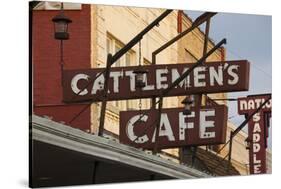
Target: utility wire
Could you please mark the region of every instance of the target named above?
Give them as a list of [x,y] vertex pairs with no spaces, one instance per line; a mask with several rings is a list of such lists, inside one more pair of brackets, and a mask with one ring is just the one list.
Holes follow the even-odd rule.
[[[272,80],[272,75],[266,72],[261,68],[255,64],[252,64],[254,68],[262,72],[263,73]],[[228,52],[229,52],[236,57],[240,59],[245,59],[237,53],[232,50],[228,49],[227,48]]]
[[240,115],[231,115],[233,116],[229,116],[228,119],[232,119]]

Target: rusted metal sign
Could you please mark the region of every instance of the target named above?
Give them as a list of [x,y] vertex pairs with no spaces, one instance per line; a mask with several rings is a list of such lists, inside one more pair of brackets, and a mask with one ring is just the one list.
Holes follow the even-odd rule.
[[[264,105],[262,109],[257,113],[253,117],[248,124],[248,137],[247,141],[249,142],[249,154],[250,174],[261,174],[266,173],[266,143],[268,135],[268,126],[269,128],[267,117],[271,115],[271,111],[272,103],[270,98],[270,101]],[[271,94],[264,94],[266,95],[261,95],[249,96],[245,98],[238,98],[238,113],[241,114],[248,115],[255,111],[258,107],[270,97],[271,97]]]
[[[262,94],[260,95],[252,95],[247,97],[239,98],[238,99],[238,112],[241,116],[243,114],[247,114],[250,112],[255,110],[264,102],[270,97],[271,97],[271,94]],[[272,100],[270,99],[268,103],[265,104],[265,106],[263,106],[261,111],[265,113],[269,113],[271,112],[272,104]]]
[[[199,145],[220,144],[225,143],[226,135],[227,117],[228,111],[226,106],[222,105],[216,106],[207,106],[199,108],[191,108],[191,115],[183,115],[183,108],[175,108],[163,109],[160,122],[160,128],[158,140],[158,148],[160,149],[177,147],[191,145]],[[120,132],[119,139],[121,143],[130,145],[139,148],[150,149],[154,148],[156,124],[158,123],[158,111],[154,109],[141,111],[126,111],[120,112]]]
[[[249,89],[249,63],[245,60],[240,60],[238,61],[214,62],[209,62],[204,65],[196,67],[191,74],[170,92],[165,96],[178,96],[190,94],[205,93],[231,92],[236,91],[244,91]],[[145,86],[141,90],[135,88],[135,74],[132,72],[138,68],[136,66],[128,67],[113,67],[110,72],[107,100],[118,100],[144,98],[158,97],[162,90],[167,88],[174,81],[184,72],[190,68],[193,64],[184,64],[172,64],[156,65],[142,66],[144,70],[148,71],[144,78]],[[91,100],[92,101],[101,101],[104,87],[104,75],[102,74],[98,77],[96,76],[105,69],[103,68],[97,68],[99,69],[75,70],[64,70],[63,75],[63,98],[64,102],[74,102]]]

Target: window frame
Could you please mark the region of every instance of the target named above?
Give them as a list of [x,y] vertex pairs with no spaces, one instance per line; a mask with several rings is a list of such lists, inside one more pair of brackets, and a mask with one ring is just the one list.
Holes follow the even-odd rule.
[[[123,43],[115,37],[109,33],[107,33],[106,38],[106,51],[107,55],[109,53],[114,54],[124,47],[125,46],[124,43]],[[131,48],[128,52],[117,60],[118,61],[111,66],[113,67],[124,67],[133,66],[136,59],[136,53]],[[121,110],[125,110],[132,109],[129,100],[122,100],[118,101],[111,101],[112,106],[114,106],[118,108],[121,112]],[[129,59],[128,57],[129,55]]]

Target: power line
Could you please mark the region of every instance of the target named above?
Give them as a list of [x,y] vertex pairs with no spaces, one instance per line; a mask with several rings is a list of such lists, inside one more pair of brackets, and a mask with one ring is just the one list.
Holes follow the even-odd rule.
[[233,115],[228,117],[229,120],[234,118],[240,115]]
[[[271,81],[272,79],[272,75],[266,72],[261,68],[255,64],[252,64],[254,68],[260,71],[270,78]],[[239,58],[240,59],[245,59],[237,53],[232,50],[231,51],[228,47],[227,51],[229,52],[234,56]]]

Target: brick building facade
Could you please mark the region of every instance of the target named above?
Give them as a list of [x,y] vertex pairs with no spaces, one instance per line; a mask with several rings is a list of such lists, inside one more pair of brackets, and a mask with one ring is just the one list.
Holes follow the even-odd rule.
[[[67,16],[71,18],[73,22],[69,27],[70,39],[64,42],[64,69],[73,69],[104,68],[106,65],[106,58],[108,53],[115,53],[119,50],[144,28],[163,12],[163,9],[142,8],[96,5],[84,5],[76,6],[74,4],[64,11]],[[54,121],[82,130],[93,135],[97,133],[99,124],[101,103],[94,103],[90,104],[84,103],[67,104],[62,101],[62,89],[60,63],[60,56],[59,41],[55,40],[52,19],[58,12],[59,6],[55,3],[48,6],[42,4],[36,7],[33,12],[32,60],[33,74],[33,114],[51,119]],[[185,14],[182,11],[174,10],[160,24],[145,35],[141,41],[141,47],[136,45],[116,62],[114,66],[150,65],[152,61],[152,52],[182,31],[191,26],[192,20]],[[204,32],[197,28],[189,34],[169,47],[158,55],[156,59],[156,64],[189,63],[194,63],[202,56],[204,40]],[[151,105],[150,99],[142,99],[141,101],[137,100],[132,100],[114,101],[108,102],[105,119],[105,135],[118,139],[119,131],[119,112],[123,110],[131,110],[138,109],[140,101],[143,109],[149,109]],[[244,145],[244,141],[248,135],[242,132],[235,139],[233,143],[232,174],[247,174],[248,154]],[[198,150],[198,158],[204,159],[207,155],[210,159],[218,159],[211,161],[206,161],[204,166],[210,169],[228,153],[227,147],[220,153],[215,156],[214,155],[219,146],[208,147],[204,146]],[[172,149],[162,150],[164,159],[168,158],[179,164],[180,149],[176,148]],[[181,102],[184,97],[169,97],[164,99],[164,107],[169,108],[182,106]],[[226,49],[220,48],[207,59],[209,61],[216,61],[225,60]],[[208,98],[227,98],[227,93],[219,93],[217,94],[209,94]],[[229,133],[236,127],[229,121],[227,131],[227,139],[229,139]],[[212,48],[215,44],[210,40],[208,40],[208,49]],[[227,173],[221,168],[217,175],[226,175]],[[203,98],[203,104],[206,103],[206,98]],[[218,103],[227,104],[223,101]]]
[[[50,117],[54,120],[60,122],[68,123],[85,105],[81,104],[69,105],[62,102],[62,87],[61,80],[60,57],[60,50],[59,41],[54,40],[54,27],[51,19],[59,12],[56,10],[33,10],[33,22],[32,51],[33,55],[32,59],[33,73],[33,112],[37,115]],[[70,27],[70,32],[71,40],[64,41],[64,68],[67,69],[90,68],[91,50],[90,51],[91,43],[90,16],[91,12],[90,9],[90,5],[83,5],[80,10],[68,10],[64,13],[73,20],[73,22]],[[90,107],[78,118],[72,124],[72,126],[86,131],[90,131]]]

